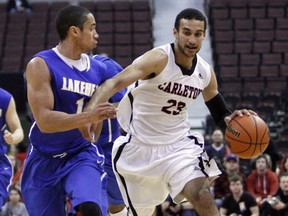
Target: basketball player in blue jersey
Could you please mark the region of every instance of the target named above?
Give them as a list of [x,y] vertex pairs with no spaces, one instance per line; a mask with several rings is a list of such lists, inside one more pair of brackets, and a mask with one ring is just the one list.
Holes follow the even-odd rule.
[[[107,193],[109,208],[109,212],[111,216],[127,216],[127,211],[120,191],[116,179],[114,172],[113,174],[111,154],[114,141],[120,136],[120,127],[118,122],[116,118],[113,119],[109,119],[102,122],[102,128],[97,144],[99,144],[104,152],[105,160],[104,168],[107,174]],[[93,58],[104,63],[110,71],[115,75],[124,69],[116,62],[110,58],[102,55],[95,55]],[[112,96],[109,100],[109,102],[114,104],[117,108],[118,102],[122,99],[126,92],[126,89],[123,89]]]
[[49,216],[53,215],[66,216],[65,206],[67,197],[69,197],[73,208],[83,216],[95,216],[106,215],[108,207],[106,191],[106,174],[104,170],[104,156],[102,150],[92,141],[86,140],[77,129],[93,122],[99,122],[106,119],[116,117],[116,109],[111,103],[102,103],[93,110],[82,112],[85,105],[90,99],[93,93],[100,84],[114,75],[108,71],[105,65],[86,54],[91,52],[97,45],[98,35],[96,31],[96,22],[90,11],[85,8],[77,6],[68,6],[59,11],[56,18],[56,26],[60,41],[58,45],[52,49],[38,52],[28,64],[26,72],[27,82],[28,98],[34,121],[31,127],[29,137],[31,142],[29,147],[22,178],[22,193],[28,212],[30,216]]
[[23,140],[24,136],[23,130],[20,121],[19,117],[17,113],[15,101],[12,95],[7,91],[1,88],[0,89],[0,129],[1,127],[0,134],[0,209],[4,205],[7,200],[8,196],[8,192],[9,186],[11,182],[13,174],[13,169],[11,163],[6,155],[7,151],[7,145],[15,145],[19,143]]
[[[84,110],[88,111],[92,109],[98,104],[108,100],[113,94],[121,89],[130,85],[129,92],[119,103],[117,117],[121,127],[127,132],[127,136],[121,136],[115,141],[112,153],[113,167],[124,201],[133,216],[150,216],[155,214],[155,206],[163,202],[169,193],[176,203],[180,202],[185,198],[191,202],[200,216],[218,216],[219,212],[210,191],[210,182],[217,178],[221,173],[214,160],[208,157],[204,149],[204,139],[202,134],[190,130],[187,108],[201,93],[216,123],[224,127],[234,116],[257,115],[254,111],[245,109],[236,110],[232,113],[228,110],[224,101],[218,91],[216,76],[210,65],[197,54],[205,37],[207,22],[205,17],[200,11],[188,8],[182,11],[177,15],[173,29],[174,43],[168,44],[152,49],[141,56],[117,75],[103,83],[97,90]],[[87,139],[91,139],[91,126],[79,130]]]

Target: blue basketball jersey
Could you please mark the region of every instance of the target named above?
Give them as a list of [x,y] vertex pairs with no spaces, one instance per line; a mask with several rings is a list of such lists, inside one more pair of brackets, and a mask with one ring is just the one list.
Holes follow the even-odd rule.
[[6,127],[6,118],[5,118],[8,107],[11,100],[12,96],[10,93],[5,90],[1,88],[0,89],[0,131],[0,156],[4,155],[7,151],[7,145],[3,137],[4,135],[4,131]]
[[[89,100],[96,89],[98,85],[114,75],[106,68],[105,64],[95,60],[91,57],[84,54],[88,62],[88,67],[84,71],[80,71],[76,68],[66,63],[52,50],[46,50],[34,55],[43,58],[48,66],[51,76],[51,85],[54,95],[54,110],[71,114],[80,113],[85,105]],[[34,122],[31,128],[29,137],[32,144],[39,152],[51,154],[60,154],[64,152],[70,153],[75,152],[90,144],[90,142],[83,138],[78,129],[75,129],[63,132],[51,133],[42,133],[39,128],[36,122]]]

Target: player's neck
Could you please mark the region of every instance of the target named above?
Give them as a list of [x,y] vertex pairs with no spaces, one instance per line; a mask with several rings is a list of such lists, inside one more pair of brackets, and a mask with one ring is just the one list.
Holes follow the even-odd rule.
[[81,52],[76,52],[78,51],[74,49],[73,45],[70,45],[68,46],[67,42],[63,41],[65,42],[60,42],[56,47],[60,54],[66,57],[67,58],[74,60],[79,60],[81,57]]
[[176,43],[174,43],[174,47],[175,61],[179,66],[180,64],[183,68],[188,69],[188,70],[192,68],[193,62],[194,57],[187,57],[187,56],[183,54],[179,48]]

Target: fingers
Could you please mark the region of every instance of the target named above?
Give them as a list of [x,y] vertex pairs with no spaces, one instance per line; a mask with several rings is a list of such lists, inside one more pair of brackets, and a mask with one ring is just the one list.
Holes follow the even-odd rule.
[[3,136],[6,143],[8,144],[12,144],[13,142],[13,134],[11,133],[6,129],[5,131],[4,129],[4,136]]
[[107,119],[112,118],[116,118],[117,109],[111,104],[107,103],[102,103],[104,104],[99,104],[99,105],[95,107],[95,111],[94,109],[92,113],[93,120],[91,121],[95,122],[98,122]]
[[242,110],[236,110],[230,115],[225,117],[224,120],[226,123],[227,125],[234,117],[239,116],[240,116],[240,117],[244,115],[250,116],[251,115],[256,115],[257,117],[257,113],[252,110],[244,109],[240,109]]

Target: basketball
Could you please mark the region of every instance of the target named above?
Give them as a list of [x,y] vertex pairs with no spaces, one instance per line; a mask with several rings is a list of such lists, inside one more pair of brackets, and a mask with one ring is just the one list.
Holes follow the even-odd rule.
[[258,116],[252,115],[248,116],[244,114],[242,117],[238,116],[234,117],[229,123],[225,131],[225,139],[229,148],[233,154],[237,155],[239,158],[248,159],[254,158],[263,153],[268,146],[270,140],[269,129],[266,123]]

